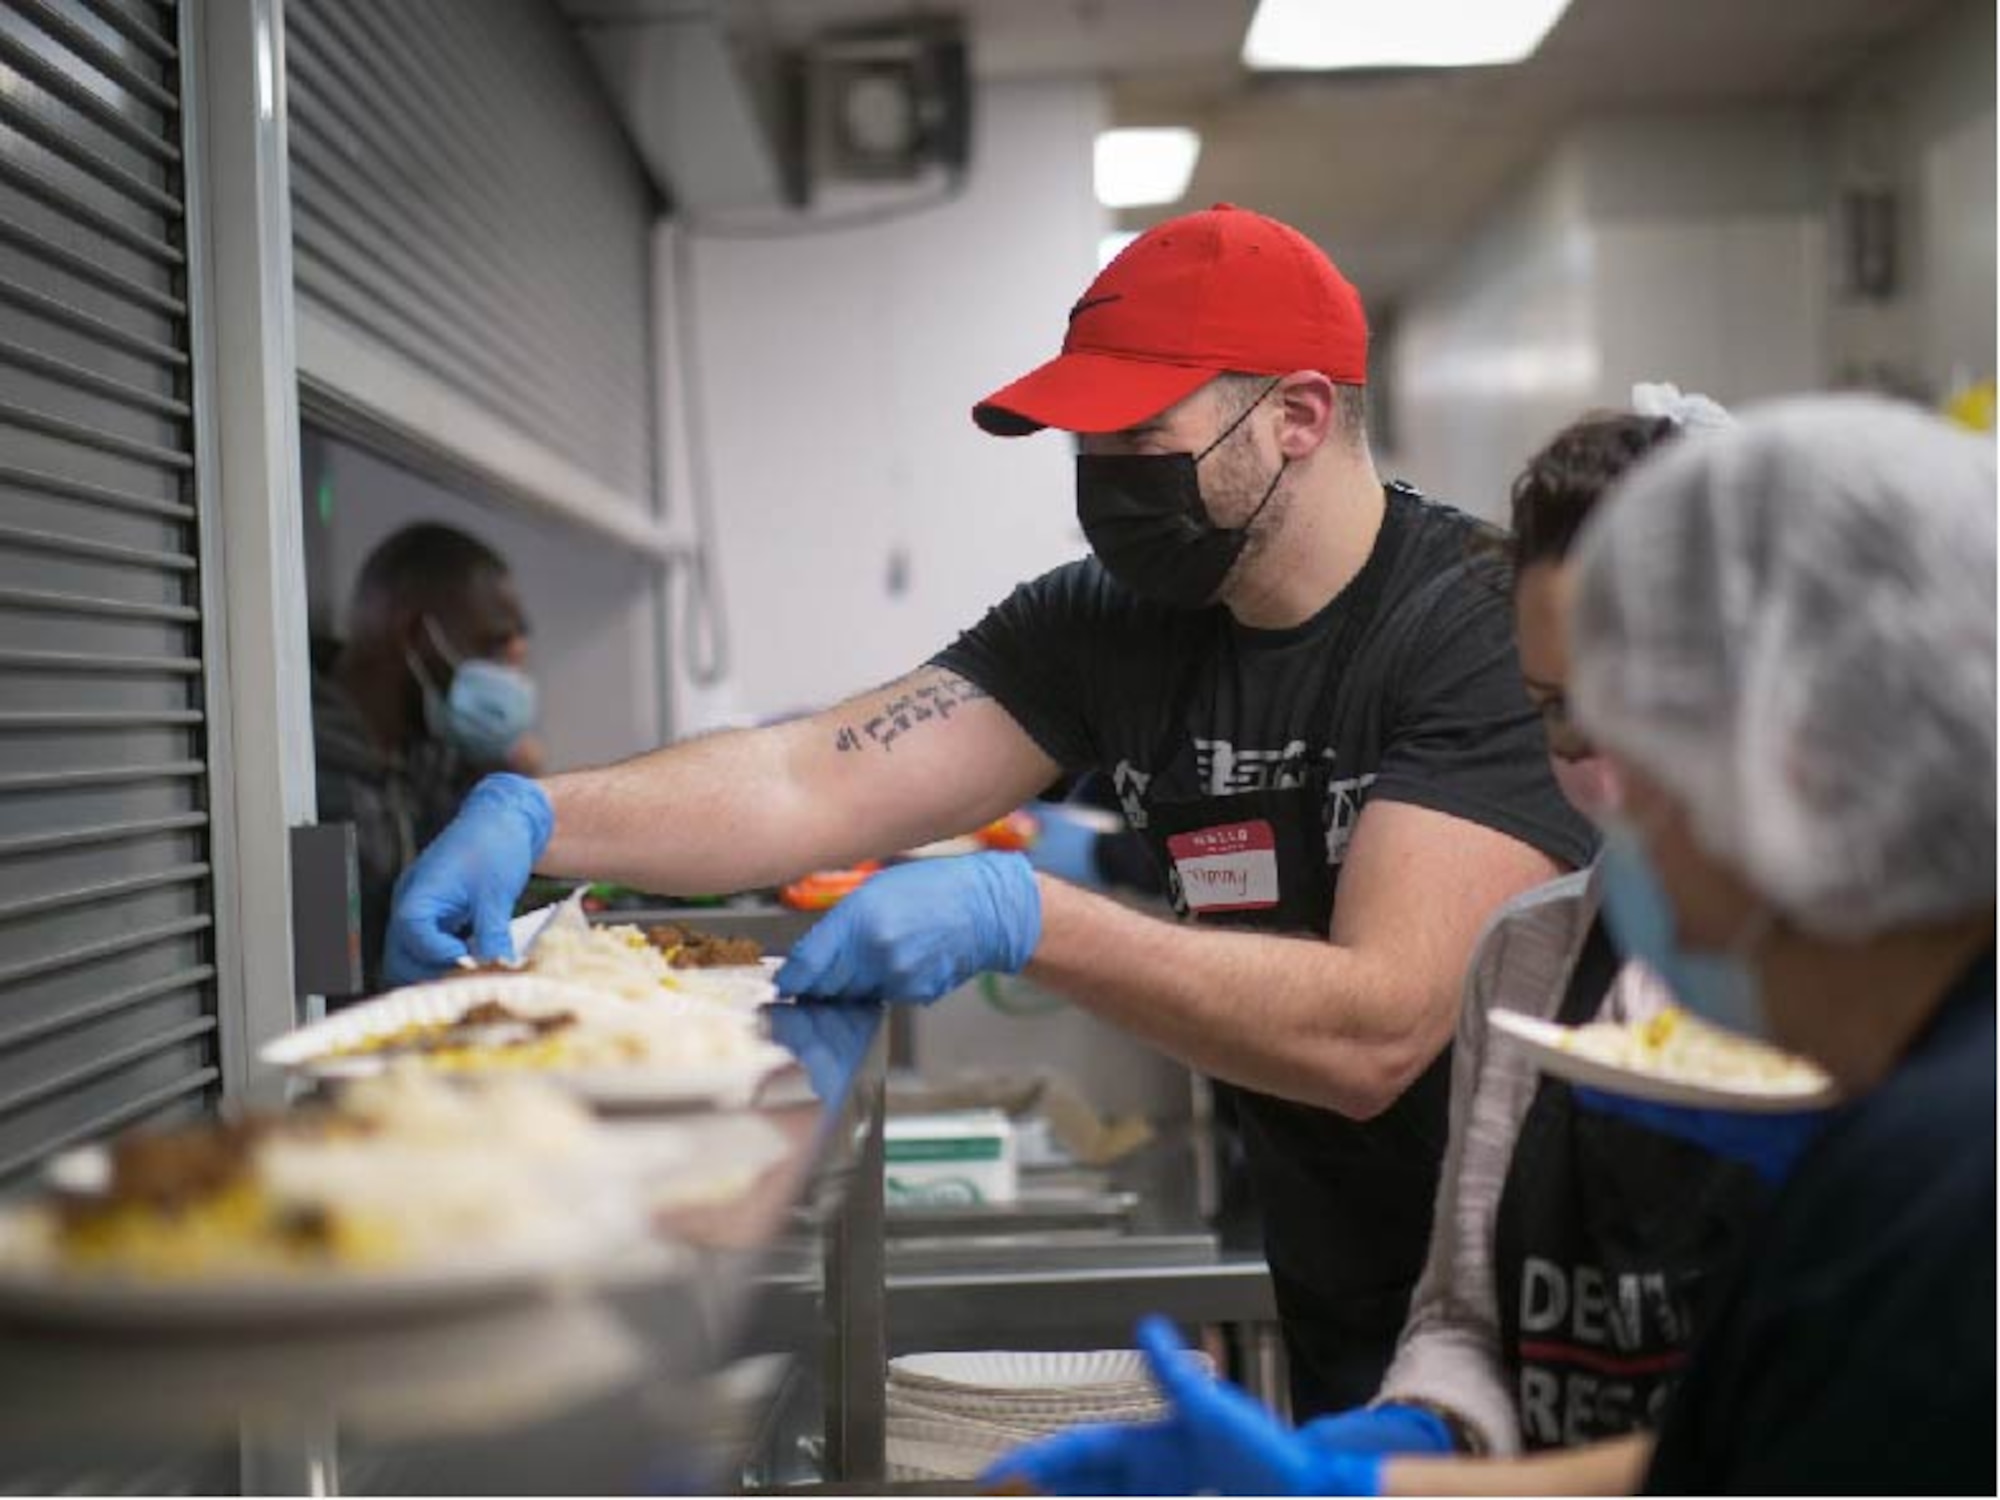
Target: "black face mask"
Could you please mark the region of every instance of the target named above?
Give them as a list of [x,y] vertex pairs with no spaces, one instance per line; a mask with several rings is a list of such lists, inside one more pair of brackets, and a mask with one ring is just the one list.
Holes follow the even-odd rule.
[[1275,381],[1199,454],[1078,455],[1077,462],[1077,511],[1091,548],[1112,576],[1143,597],[1178,608],[1199,608],[1211,602],[1249,541],[1250,527],[1270,499],[1290,460],[1283,461],[1249,519],[1239,529],[1215,526],[1202,499],[1196,466],[1236,430],[1279,382]]

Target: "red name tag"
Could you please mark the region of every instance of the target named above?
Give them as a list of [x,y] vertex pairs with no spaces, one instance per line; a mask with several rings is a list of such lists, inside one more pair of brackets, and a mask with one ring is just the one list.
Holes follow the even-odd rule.
[[1221,825],[1168,837],[1167,846],[1179,876],[1183,899],[1189,910],[1215,912],[1266,909],[1279,904],[1279,888],[1274,831],[1268,821],[1261,820]]

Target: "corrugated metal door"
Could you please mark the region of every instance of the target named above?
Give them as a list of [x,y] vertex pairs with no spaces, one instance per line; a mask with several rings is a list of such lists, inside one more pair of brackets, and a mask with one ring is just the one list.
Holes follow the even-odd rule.
[[654,196],[577,41],[550,0],[290,0],[285,12],[296,283],[301,312],[330,318],[492,414],[614,491],[643,505],[649,491],[648,232]]
[[218,1084],[215,919],[209,831],[204,647],[195,472],[180,99],[184,80],[177,7],[165,0],[10,0],[0,8],[0,1180],[16,1175],[50,1150],[124,1122],[204,1109]]

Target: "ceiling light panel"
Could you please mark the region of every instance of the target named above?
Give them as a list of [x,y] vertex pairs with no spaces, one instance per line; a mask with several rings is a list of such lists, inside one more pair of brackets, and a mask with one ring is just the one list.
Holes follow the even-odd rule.
[[1518,62],[1533,54],[1571,0],[1260,0],[1243,43],[1242,59],[1250,69],[1324,71],[1371,68],[1501,65]]

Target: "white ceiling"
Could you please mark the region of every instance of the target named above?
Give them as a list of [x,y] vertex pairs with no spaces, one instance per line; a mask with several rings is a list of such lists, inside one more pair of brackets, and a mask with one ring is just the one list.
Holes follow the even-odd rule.
[[1881,49],[1940,8],[1943,0],[1576,0],[1533,58],[1515,67],[1376,76],[1259,76],[1229,65],[1114,79],[1113,110],[1120,123],[1189,123],[1204,131],[1205,147],[1187,201],[1236,200],[1297,224],[1330,250],[1372,305],[1386,305],[1437,267],[1460,237],[1537,163],[1566,123],[1613,112],[1808,103],[1841,85]]
[[971,22],[975,70],[991,78],[1089,74],[1105,80],[1117,123],[1193,125],[1203,133],[1204,153],[1183,206],[1122,216],[1135,229],[1186,207],[1227,199],[1285,218],[1325,244],[1373,305],[1385,306],[1435,268],[1460,236],[1537,162],[1566,123],[1598,112],[1804,103],[1824,96],[1949,0],[1575,0],[1533,58],[1515,67],[1372,75],[1252,75],[1236,58],[1255,0],[942,0],[923,8],[904,0],[735,0],[782,35],[926,9],[956,9]]

